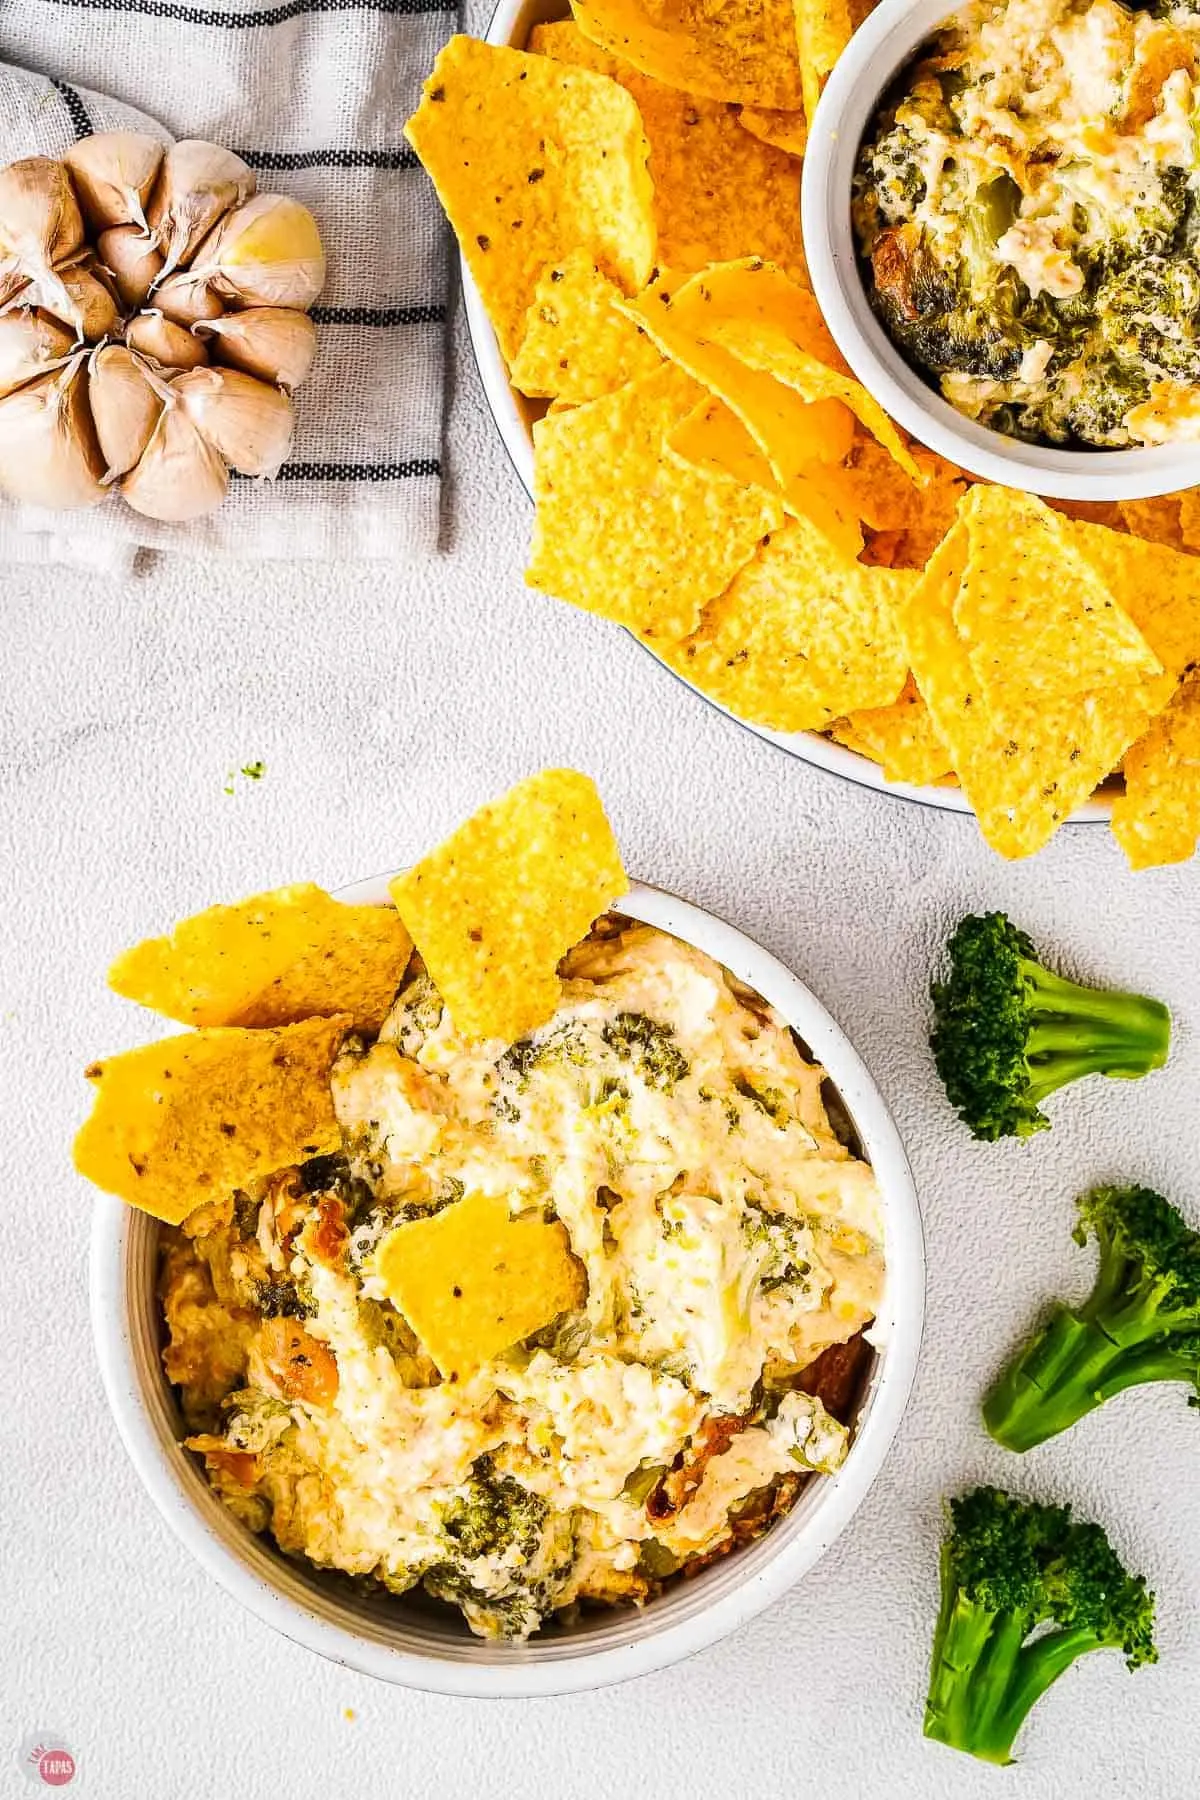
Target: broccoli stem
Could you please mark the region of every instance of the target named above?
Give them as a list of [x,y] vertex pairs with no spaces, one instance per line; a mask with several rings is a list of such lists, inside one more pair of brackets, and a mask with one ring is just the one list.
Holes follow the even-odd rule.
[[[1022,1613],[994,1614],[958,1594],[952,1599],[949,1619],[931,1686],[924,1727],[925,1736],[1002,1767],[1013,1762],[1012,1745],[1025,1718],[1052,1678],[1039,1664],[1031,1666],[1032,1651],[1022,1648],[1031,1621]],[[1082,1652],[1082,1644],[1061,1666]]]
[[1078,985],[1024,958],[1020,967],[1031,1020],[1026,1046],[1030,1096],[1036,1105],[1057,1089],[1093,1072],[1115,1078],[1135,1079],[1166,1063],[1170,1038],[1170,1013],[1161,1002],[1140,995],[1102,991]]

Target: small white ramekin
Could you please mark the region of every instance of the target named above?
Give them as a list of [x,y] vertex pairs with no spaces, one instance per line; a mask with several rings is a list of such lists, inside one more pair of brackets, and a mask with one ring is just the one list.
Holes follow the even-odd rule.
[[1070,451],[1024,443],[965,418],[924,381],[894,346],[870,307],[857,256],[851,220],[852,179],[859,148],[884,91],[922,44],[957,9],[942,0],[882,0],[860,27],[837,63],[818,106],[808,142],[802,181],[802,227],[807,261],[816,297],[832,334],[853,372],[898,423],[919,441],[977,477],[1052,498],[1101,501],[1151,497],[1200,483],[1200,444],[1106,451]]
[[[363,1597],[344,1579],[290,1559],[240,1525],[209,1485],[197,1460],[181,1446],[184,1429],[160,1360],[161,1327],[155,1287],[158,1228],[154,1220],[105,1195],[95,1201],[90,1270],[92,1324],[104,1385],[122,1440],[153,1502],[186,1547],[233,1597],[286,1636],[335,1661],[387,1681],[434,1692],[475,1697],[538,1696],[590,1689],[656,1670],[714,1643],[771,1604],[812,1567],[845,1528],[879,1471],[909,1397],[920,1344],[924,1304],[924,1255],[920,1214],[906,1156],[882,1098],[846,1036],[808,989],[773,956],[714,916],[658,890],[636,884],[618,908],[707,952],[780,1011],[824,1068],[881,1183],[886,1233],[887,1289],[876,1332],[878,1347],[856,1419],[850,1454],[838,1473],[808,1482],[795,1509],[763,1537],[639,1610],[626,1607],[592,1613],[570,1629],[552,1629],[522,1647],[475,1639],[448,1609],[416,1597]],[[360,904],[388,904],[386,875],[344,889],[340,898]]]

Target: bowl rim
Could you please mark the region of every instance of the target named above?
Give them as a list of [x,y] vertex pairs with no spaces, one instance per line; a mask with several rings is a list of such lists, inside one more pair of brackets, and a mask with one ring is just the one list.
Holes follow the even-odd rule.
[[[975,811],[959,787],[889,782],[881,766],[864,755],[817,732],[781,733],[746,719],[706,693],[634,635],[633,641],[665,671],[705,704],[746,731],[812,767],[852,782],[856,786],[913,804],[974,819]],[[469,343],[488,409],[510,463],[531,504],[534,497],[533,450],[528,403],[512,388],[495,333],[467,263],[460,253],[458,265]],[[524,45],[531,21],[570,16],[566,0],[496,0],[483,40],[492,45]],[[1112,797],[1102,789],[1071,815],[1064,826],[1104,824],[1111,820]],[[906,10],[912,0],[897,0]]]
[[851,183],[859,146],[881,96],[895,76],[936,28],[963,8],[943,0],[882,0],[858,28],[836,63],[816,110],[802,168],[801,229],[814,293],[830,331],[853,373],[903,428],[929,448],[980,478],[1055,499],[1107,501],[1153,497],[1200,483],[1200,446],[1174,445],[1077,452],[1022,442],[963,416],[927,383],[892,343],[867,300],[851,223]]
[[[765,1609],[810,1570],[848,1524],[880,1472],[910,1397],[920,1349],[925,1305],[925,1259],[922,1223],[915,1185],[899,1135],[882,1095],[846,1035],[811,990],[778,959],[725,920],[662,890],[636,883],[611,910],[659,927],[706,951],[782,1012],[822,1065],[855,1124],[883,1195],[887,1284],[870,1388],[846,1461],[834,1475],[821,1477],[811,1508],[782,1519],[764,1537],[686,1586],[692,1591],[717,1576],[720,1597],[674,1621],[655,1626],[654,1607],[630,1612],[621,1642],[599,1650],[586,1648],[539,1663],[528,1655],[468,1663],[395,1648],[335,1620],[336,1600],[318,1610],[293,1600],[272,1577],[265,1541],[238,1528],[221,1536],[203,1503],[225,1511],[178,1442],[150,1418],[128,1295],[130,1234],[142,1218],[113,1195],[98,1195],[94,1201],[89,1270],[90,1314],[103,1387],[121,1439],[147,1493],[172,1531],[215,1581],[258,1618],[298,1644],[367,1675],[414,1689],[466,1697],[534,1697],[591,1690],[663,1668],[717,1642]],[[347,904],[386,904],[388,876],[377,876],[336,891]],[[769,1547],[738,1576],[738,1564],[763,1546]],[[163,1395],[170,1391],[155,1363]]]

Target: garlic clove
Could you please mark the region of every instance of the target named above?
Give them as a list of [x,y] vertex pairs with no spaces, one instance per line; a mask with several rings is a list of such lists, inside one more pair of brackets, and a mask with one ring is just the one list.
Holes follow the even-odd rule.
[[182,522],[202,516],[220,505],[227,491],[229,476],[225,463],[197,429],[180,405],[167,405],[149,445],[139,462],[121,481],[121,491],[128,504],[143,515],[165,522]]
[[159,282],[153,293],[154,306],[170,320],[182,326],[190,327],[199,322],[210,322],[221,318],[224,311],[223,304],[202,279],[196,280],[188,271],[180,271]]
[[68,357],[76,341],[72,333],[50,315],[29,308],[0,315],[0,399],[16,390]]
[[128,321],[125,330],[125,342],[127,346],[168,369],[188,370],[208,364],[208,354],[202,343],[187,329],[165,318],[154,309],[139,313]]
[[121,345],[106,344],[92,354],[89,367],[89,398],[97,439],[106,468],[105,482],[128,473],[145,455],[163,411],[165,393],[138,357]]
[[196,268],[209,276],[214,287],[246,306],[309,308],[319,296],[325,281],[326,263],[316,222],[309,210],[288,196],[266,194],[258,196],[229,215],[198,254]]
[[0,400],[0,489],[15,500],[51,510],[65,510],[93,505],[107,495],[101,480],[104,466],[88,406],[85,356],[80,353],[61,367]]
[[83,220],[70,177],[60,162],[44,157],[30,157],[0,169],[0,256],[33,279],[47,274],[53,266],[75,256],[84,245]]
[[228,212],[244,202],[257,190],[255,174],[241,158],[217,145],[201,140],[181,140],[167,151],[148,212],[149,224],[163,253],[166,273],[189,261],[198,246]]
[[144,210],[163,162],[164,146],[148,134],[115,131],[91,135],[70,148],[61,159],[70,171],[84,219],[93,236],[119,226],[136,225],[144,235],[148,228]]
[[286,457],[292,438],[293,414],[290,400],[278,389],[233,368],[210,368],[181,375],[170,386],[189,419],[231,468],[246,476],[275,476]]
[[100,265],[112,276],[119,299],[128,310],[143,306],[162,269],[164,258],[136,224],[123,224],[102,231],[95,242]]
[[315,353],[318,333],[307,314],[288,307],[259,307],[224,316],[203,327],[215,360],[277,385],[291,393],[308,377]]
[[121,314],[114,293],[89,255],[57,269],[47,272],[31,282],[26,292],[28,303],[37,305],[75,327],[76,340],[94,343],[118,330]]

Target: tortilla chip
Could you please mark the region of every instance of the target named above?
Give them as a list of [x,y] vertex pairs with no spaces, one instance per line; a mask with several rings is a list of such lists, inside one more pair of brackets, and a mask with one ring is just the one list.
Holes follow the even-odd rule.
[[803,103],[795,21],[790,0],[710,0],[572,0],[575,19],[582,32],[595,43],[671,87],[720,101],[736,101],[770,109],[796,110]]
[[929,555],[954,523],[957,505],[969,486],[969,479],[950,462],[906,439],[907,447],[921,475],[921,485],[916,484],[883,446],[860,426],[845,465],[845,476],[860,518],[871,531],[922,535],[928,542]]
[[854,26],[848,0],[795,0],[795,26],[799,49],[804,109],[809,120],[813,119],[825,81],[852,36]]
[[648,150],[636,105],[622,88],[584,70],[565,70],[543,59],[459,35],[443,49],[424,88],[421,105],[405,127],[406,135],[432,178],[508,362],[516,356],[541,272],[573,250],[585,250],[603,271],[632,292],[649,279],[655,254],[651,180],[645,164]]
[[1191,552],[1200,550],[1200,490],[1189,489],[1174,497],[1178,500],[1178,547]]
[[808,279],[800,225],[799,168],[794,158],[777,148],[747,136],[737,112],[723,102],[666,86],[590,42],[570,20],[535,27],[529,39],[529,50],[608,76],[628,89],[637,104],[650,149],[649,169],[653,184],[659,265],[682,275],[750,252],[771,260],[804,284]]
[[505,1196],[473,1192],[429,1217],[400,1224],[378,1245],[373,1268],[389,1300],[406,1320],[446,1381],[463,1378],[583,1301],[587,1285],[583,1267],[571,1254],[569,1237],[562,1223],[511,1217]]
[[1112,829],[1134,870],[1190,860],[1200,837],[1200,673],[1193,673],[1181,684],[1168,707],[1152,723],[1144,736],[1126,752],[1123,763],[1124,791],[1113,802]]
[[577,252],[544,271],[527,317],[527,328],[511,370],[513,385],[526,396],[554,398],[576,405],[609,393],[660,366],[663,359],[645,334],[615,307],[621,291],[603,275],[587,252]]
[[502,797],[483,807],[436,849],[389,884],[396,905],[460,1035],[512,1042],[544,1023],[558,1007],[561,989],[556,971],[560,958],[586,935],[592,923],[628,886],[617,846],[594,785],[587,776],[565,769],[548,769],[519,782]]
[[807,147],[807,120],[803,111],[789,111],[743,108],[738,115],[738,121],[742,128],[761,140],[776,147],[797,158],[803,158]]
[[271,1030],[218,1028],[179,1035],[95,1063],[85,1072],[97,1089],[93,1112],[76,1137],[73,1156],[77,1170],[98,1186],[168,1224],[178,1224],[196,1208],[280,1170],[338,1149],[342,1143],[330,1089],[330,1069],[351,1021],[343,1016],[306,1021]]
[[888,781],[914,785],[929,785],[943,780],[952,773],[949,753],[937,734],[932,717],[914,682],[910,677],[898,700],[889,706],[856,710],[833,722],[828,730],[835,740],[880,764]]
[[719,399],[708,395],[673,429],[667,440],[670,449],[695,467],[736,480],[747,486],[756,486],[768,493],[778,494],[778,487],[768,462],[736,415]]
[[738,716],[782,733],[818,729],[852,708],[885,705],[897,699],[908,673],[904,649],[893,618],[900,591],[915,584],[918,578],[841,560],[811,524],[797,521],[776,532],[722,594],[707,606],[699,629],[684,645],[659,651],[674,669]]
[[1166,706],[1179,679],[1200,659],[1200,569],[1195,558],[1163,545],[1150,543],[1097,525],[1073,524],[1071,530],[1074,543],[1101,578],[1119,607],[1126,613],[1165,672],[1145,685],[1155,711]]
[[666,438],[703,397],[699,387],[671,364],[610,395],[567,412],[551,414],[534,426],[536,515],[528,583],[569,602],[627,625],[650,637],[672,641],[687,636],[698,624],[702,607],[749,560],[762,538],[782,522],[782,506],[771,496],[693,467],[666,449]]
[[[1143,499],[1117,502],[1121,522],[1128,532],[1149,542],[1162,544],[1178,549],[1185,548],[1182,527],[1182,494],[1175,493]],[[1106,523],[1111,521],[1099,520],[1093,522]]]
[[389,907],[343,905],[312,884],[297,884],[227,906],[214,906],[179,923],[171,936],[150,939],[121,954],[109,971],[109,983],[117,993],[181,1022],[197,1026],[271,1027],[315,1017],[348,1014],[356,1030],[377,1034],[391,1006],[411,952],[411,939],[395,912]]
[[840,403],[849,409],[869,433],[882,445],[914,483],[921,485],[924,477],[909,448],[906,439],[877,402],[859,382],[836,367],[827,366],[802,340],[798,342],[776,323],[753,324],[740,320],[713,328],[712,341],[721,344],[749,368],[775,376],[813,406]]
[[986,840],[1002,855],[1017,859],[1044,847],[1061,824],[1113,770],[1162,702],[1162,680],[1061,699],[990,701],[982,689],[954,621],[954,604],[968,555],[967,528],[959,522],[935,553],[923,579],[900,600],[898,622],[917,684]]
[[1058,698],[1126,684],[1161,673],[1161,665],[1096,568],[1083,554],[1078,529],[1034,496],[981,483],[970,490],[958,509],[969,544],[967,561],[954,605],[954,621],[988,700]]

